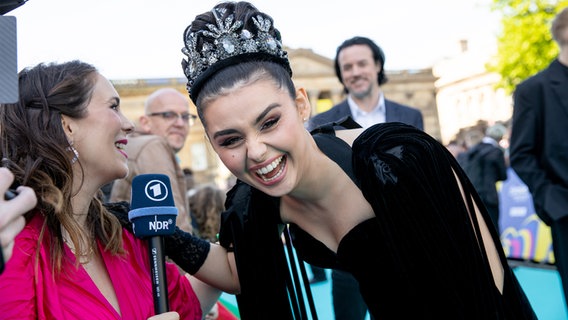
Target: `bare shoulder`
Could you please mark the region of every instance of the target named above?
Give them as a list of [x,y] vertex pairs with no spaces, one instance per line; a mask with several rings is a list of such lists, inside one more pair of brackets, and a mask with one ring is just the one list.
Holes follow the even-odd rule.
[[336,136],[340,138],[350,145],[351,146],[352,145],[354,140],[359,136],[364,129],[362,128],[356,128],[358,129],[338,130],[336,132]]

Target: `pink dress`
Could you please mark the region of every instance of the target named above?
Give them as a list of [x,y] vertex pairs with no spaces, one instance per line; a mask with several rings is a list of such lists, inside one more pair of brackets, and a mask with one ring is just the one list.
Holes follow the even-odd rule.
[[[153,297],[146,240],[140,240],[124,229],[123,236],[124,248],[127,254],[119,256],[114,256],[104,251],[104,247],[98,242],[98,247],[106,266],[117,296],[121,314],[117,312],[101,293],[82,266],[74,268],[75,257],[66,245],[61,271],[57,276],[52,271],[49,252],[48,237],[44,235],[38,257],[37,248],[40,231],[44,218],[38,213],[17,237],[12,257],[8,262],[4,271],[0,276],[0,319],[75,319],[88,320],[121,319],[144,320],[154,315]],[[187,278],[180,273],[177,266],[166,262],[166,274],[168,285],[170,310],[179,312],[181,319],[201,319],[202,314],[199,302]]]

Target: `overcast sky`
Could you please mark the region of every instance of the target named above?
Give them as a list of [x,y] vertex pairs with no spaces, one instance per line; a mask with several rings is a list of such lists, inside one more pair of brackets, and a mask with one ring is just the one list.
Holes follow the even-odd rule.
[[[114,80],[183,77],[180,61],[185,56],[181,53],[183,30],[196,16],[211,9],[219,1],[211,0],[28,0],[24,5],[6,14],[17,18],[18,60],[18,69],[45,61],[63,61],[78,59],[94,64],[106,77]],[[294,48],[306,48],[329,58],[334,57],[336,47],[344,40],[356,35],[366,36],[376,41],[386,53],[386,70],[418,69],[431,67],[435,62],[445,57],[450,57],[459,51],[459,39],[469,39],[471,50],[491,50],[499,25],[498,16],[490,11],[491,0],[317,0],[251,0],[254,5],[274,18],[276,27],[281,31],[284,45]]]

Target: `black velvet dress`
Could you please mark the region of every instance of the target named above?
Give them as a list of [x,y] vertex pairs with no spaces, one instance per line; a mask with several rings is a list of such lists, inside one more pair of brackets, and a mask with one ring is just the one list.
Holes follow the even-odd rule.
[[[508,266],[497,232],[489,228],[492,240],[499,251],[499,259],[504,267],[504,287],[502,295],[495,285],[480,235],[479,223],[473,209],[473,202],[477,203],[486,222],[491,223],[488,214],[467,178],[451,154],[437,141],[420,130],[398,123],[386,123],[374,126],[364,131],[351,148],[328,130],[320,130],[313,135],[321,150],[340,165],[359,187],[375,212],[375,216],[352,229],[341,241],[336,254],[294,224],[290,226],[294,246],[300,258],[314,265],[329,268],[338,268],[352,273],[359,282],[361,291],[371,313],[378,319],[537,319],[513,272]],[[242,319],[265,319],[281,313],[283,319],[303,319],[294,309],[295,288],[301,286],[291,278],[279,234],[282,226],[278,215],[279,200],[265,195],[239,182],[230,193],[227,204],[230,209],[224,213],[221,234],[221,244],[227,246],[233,242],[242,291],[237,297]],[[468,201],[464,201],[456,180],[456,175],[459,180]]]

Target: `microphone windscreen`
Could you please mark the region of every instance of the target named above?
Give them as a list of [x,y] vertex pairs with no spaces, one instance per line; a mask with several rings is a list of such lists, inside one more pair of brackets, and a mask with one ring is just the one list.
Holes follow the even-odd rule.
[[140,174],[142,175],[135,176],[132,182],[131,197],[131,208],[134,209],[145,207],[152,207],[175,206],[173,196],[171,190],[171,185],[169,177],[163,174]]
[[132,182],[131,197],[131,209],[129,213],[129,218],[133,223],[134,234],[138,237],[156,236],[173,234],[175,230],[175,223],[178,212],[173,199],[169,176],[161,174],[142,174],[135,177]]

